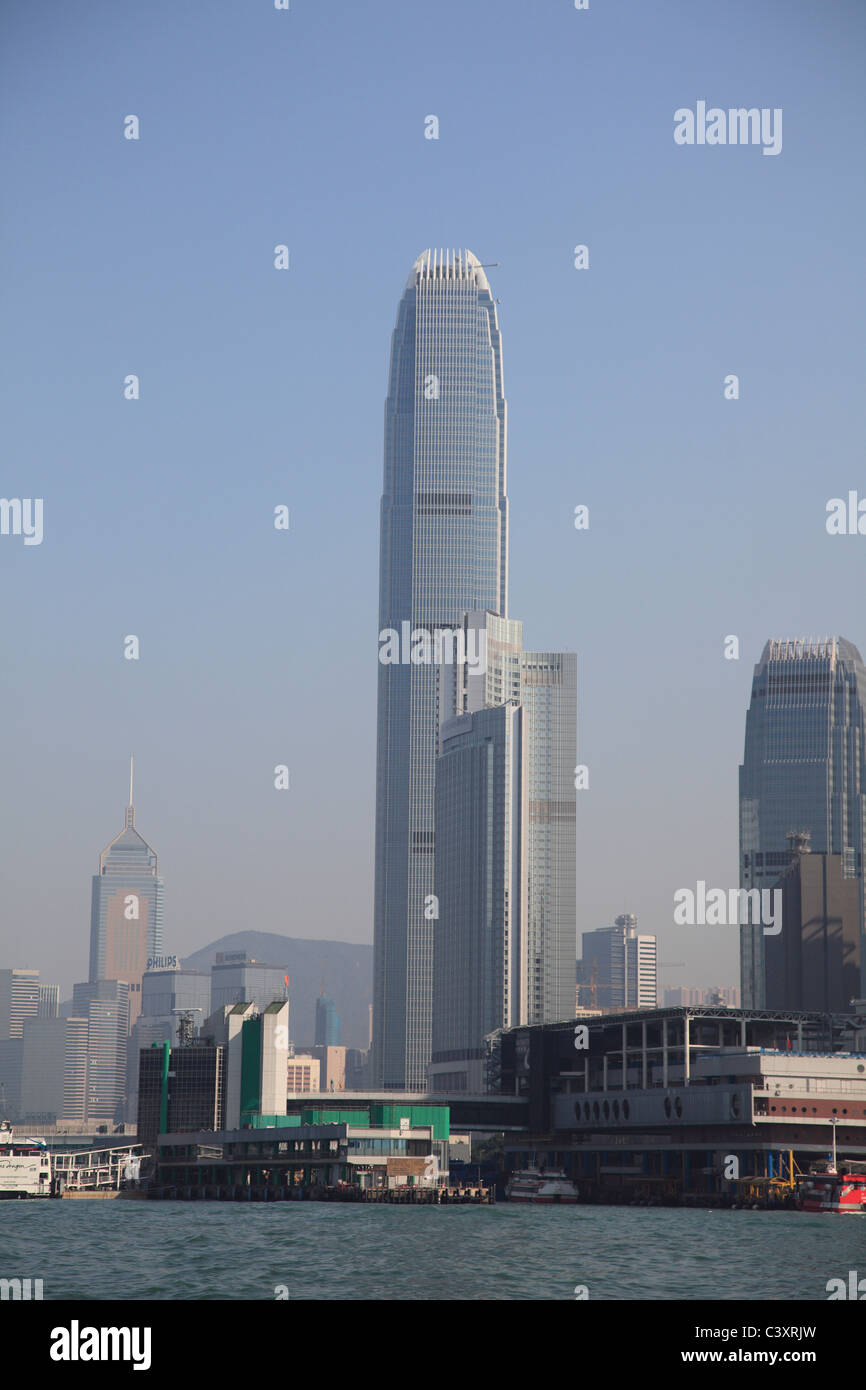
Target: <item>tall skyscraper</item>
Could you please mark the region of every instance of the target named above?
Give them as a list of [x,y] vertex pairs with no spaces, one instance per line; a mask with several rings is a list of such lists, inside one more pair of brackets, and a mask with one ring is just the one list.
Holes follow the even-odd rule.
[[163,881],[158,875],[157,855],[135,828],[132,770],[131,765],[129,802],[123,830],[101,854],[98,874],[92,879],[92,897],[89,978],[92,983],[99,980],[123,980],[129,984],[130,1023],[136,1022],[140,1009],[141,980],[148,956],[161,954],[163,938]]
[[506,480],[506,420],[501,345],[496,309],[483,266],[470,252],[425,251],[414,263],[396,316],[385,417],[384,482],[381,508],[379,632],[400,634],[399,660],[385,660],[380,646],[378,698],[372,1075],[375,1086],[423,1089],[432,1045],[432,919],[424,913],[434,892],[434,786],[440,717],[438,668],[413,635],[458,629],[466,612],[481,609],[507,617],[508,547]]
[[575,770],[577,755],[577,659],[575,653],[523,653],[520,660],[520,698],[527,714],[528,818],[526,836],[529,891],[526,964],[528,982],[527,1023],[546,1023],[573,1017],[575,1001],[576,910],[576,805]]
[[[843,877],[860,879],[860,929],[863,933],[863,874],[866,828],[866,672],[858,649],[844,638],[769,640],[754,670],[739,783],[740,825],[740,888],[772,890],[791,857],[788,832],[808,832],[812,852],[840,854]],[[741,985],[744,1008],[763,1008],[766,1001],[764,933],[761,922],[741,924]],[[866,960],[861,941],[860,961]]]
[[442,716],[471,714],[508,703],[520,704],[526,715],[523,726],[526,811],[520,834],[528,892],[527,916],[519,935],[520,967],[526,980],[518,1015],[512,1015],[513,1022],[551,1022],[573,1016],[576,943],[576,849],[577,665],[575,653],[522,651],[523,623],[486,612],[472,612],[464,615],[465,651],[483,654],[483,662],[441,667],[440,712]]

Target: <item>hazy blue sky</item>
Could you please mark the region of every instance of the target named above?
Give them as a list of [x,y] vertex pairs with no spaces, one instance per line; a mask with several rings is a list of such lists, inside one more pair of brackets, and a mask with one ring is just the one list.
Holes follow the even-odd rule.
[[[567,1],[292,0],[289,13],[264,0],[95,0],[75,5],[6,0],[2,9],[2,495],[44,498],[44,543],[2,535],[2,965],[36,965],[65,988],[87,975],[91,875],[101,849],[122,828],[129,752],[135,752],[137,825],[158,851],[166,888],[166,950],[185,953],[243,927],[356,941],[371,940],[378,556],[383,407],[393,317],[412,261],[426,246],[468,247],[487,263],[503,332],[511,510],[511,615],[523,619],[527,646],[578,651],[580,749],[591,779],[578,804],[578,930],[605,925],[625,909],[662,937],[665,983],[737,982],[737,929],[671,926],[676,887],[737,884],[737,777],[752,666],[768,636],[843,634],[866,650],[866,538],[826,535],[825,502],[866,484],[863,462],[864,184],[866,10],[860,2],[591,0],[587,13]],[[768,158],[756,147],[677,147],[675,109],[707,105],[783,108],[783,152]],[[276,763],[291,767],[291,791],[273,790]],[[741,660],[723,660],[724,635],[739,635]],[[590,531],[574,531],[575,504],[590,505]],[[140,375],[141,400],[123,400],[126,374]],[[140,637],[141,660],[123,660],[124,635]],[[292,530],[275,532],[272,511],[288,504]],[[723,399],[725,374],[740,375],[740,400]],[[290,271],[272,268],[277,243],[290,246]],[[573,269],[575,244],[590,246],[590,269]],[[126,115],[140,117],[140,140],[122,138]],[[423,138],[427,114],[440,119],[439,141]]]

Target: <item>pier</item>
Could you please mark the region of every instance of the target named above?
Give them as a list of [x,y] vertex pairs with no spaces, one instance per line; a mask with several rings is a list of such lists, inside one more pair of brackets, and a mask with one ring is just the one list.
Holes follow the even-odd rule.
[[52,1153],[52,1185],[55,1196],[75,1196],[113,1195],[120,1191],[122,1182],[138,1179],[142,1152],[141,1145],[127,1145],[122,1147],[90,1149],[85,1151]]
[[336,1186],[310,1185],[195,1184],[150,1186],[145,1194],[152,1200],[275,1202],[309,1201],[328,1202],[390,1204],[415,1206],[476,1205],[491,1205],[497,1200],[494,1188],[368,1187],[345,1183]]

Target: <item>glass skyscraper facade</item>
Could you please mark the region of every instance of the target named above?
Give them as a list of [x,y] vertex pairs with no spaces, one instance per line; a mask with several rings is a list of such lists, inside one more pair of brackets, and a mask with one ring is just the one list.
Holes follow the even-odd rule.
[[526,836],[529,892],[528,919],[525,950],[528,987],[526,1023],[549,1023],[573,1017],[575,1002],[576,909],[576,806],[575,769],[577,754],[577,659],[575,653],[529,652],[520,657],[520,698],[527,714],[528,811]]
[[430,1089],[442,1091],[484,1091],[484,1037],[495,1030],[526,1020],[526,925],[527,921],[525,711],[516,701],[456,717],[444,723],[436,777],[436,836],[435,881],[439,912],[434,924],[433,1036]]
[[[506,482],[506,421],[501,344],[496,309],[483,267],[470,252],[426,251],[414,263],[396,315],[385,416],[384,483],[381,508],[379,632],[399,633],[459,628],[466,612],[481,609],[507,617],[508,545]],[[439,723],[440,676],[435,661],[413,660],[404,638],[399,661],[380,661],[378,695],[372,1076],[378,1087],[423,1089],[431,1050],[433,919],[424,912],[434,894],[434,792]]]
[[340,1018],[337,1013],[336,1002],[332,999],[321,996],[316,999],[315,1010],[315,1045],[325,1047],[338,1046],[340,1042]]
[[[841,855],[843,876],[860,880],[860,928],[863,933],[863,876],[866,824],[866,672],[858,648],[843,638],[768,641],[754,671],[739,784],[740,826],[740,888],[772,889],[793,856],[788,832],[808,832],[811,851]],[[766,993],[763,925],[741,924],[741,983],[743,1008],[764,1008]]]

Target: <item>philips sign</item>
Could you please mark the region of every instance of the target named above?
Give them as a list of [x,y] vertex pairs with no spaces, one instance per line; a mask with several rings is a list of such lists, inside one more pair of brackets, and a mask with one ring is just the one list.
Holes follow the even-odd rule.
[[147,958],[146,967],[146,971],[180,970],[180,965],[179,958],[175,955],[163,955],[161,956],[151,956]]

